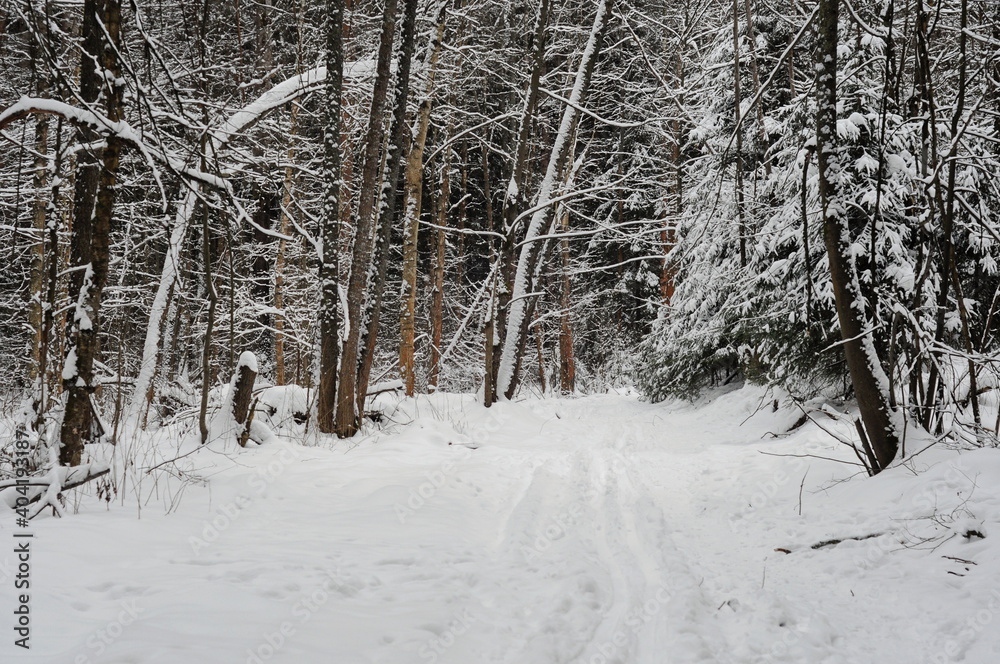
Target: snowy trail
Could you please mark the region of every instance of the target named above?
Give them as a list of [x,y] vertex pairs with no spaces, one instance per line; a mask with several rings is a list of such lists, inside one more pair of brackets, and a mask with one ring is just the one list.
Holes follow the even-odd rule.
[[[333,450],[279,444],[217,458],[210,490],[190,487],[179,512],[164,517],[151,507],[141,515],[114,505],[109,513],[92,506],[66,521],[39,520],[38,530],[35,651],[13,661],[149,663],[201,662],[373,663],[648,664],[802,662],[935,662],[950,638],[964,652],[996,652],[996,643],[959,637],[958,621],[985,601],[988,586],[941,573],[926,581],[897,560],[897,547],[883,537],[812,552],[807,545],[829,535],[857,534],[884,527],[891,517],[846,501],[825,513],[812,508],[830,488],[823,482],[844,472],[834,464],[811,467],[805,519],[796,513],[803,460],[762,456],[760,452],[829,445],[820,435],[808,434],[794,442],[766,437],[778,416],[737,426],[757,405],[738,394],[704,408],[655,406],[616,396],[501,404],[487,412],[469,398],[440,396],[432,409],[400,404],[396,419],[411,422],[396,434]],[[943,594],[959,603],[944,631],[932,613]],[[792,545],[805,549],[786,555],[773,549]]]

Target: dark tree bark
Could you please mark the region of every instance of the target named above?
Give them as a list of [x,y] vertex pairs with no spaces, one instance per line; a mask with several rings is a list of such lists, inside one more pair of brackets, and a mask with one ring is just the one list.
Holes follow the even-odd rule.
[[735,139],[735,158],[734,162],[736,206],[738,221],[740,266],[746,268],[747,260],[747,247],[746,243],[747,231],[745,209],[745,200],[743,176],[744,166],[744,154],[741,124],[741,106],[742,102],[741,87],[741,65],[739,23],[739,9],[738,0],[733,0],[732,8],[733,14],[733,42],[734,64],[733,74],[734,96],[734,124],[737,128]]
[[[278,246],[275,259],[273,296],[275,309],[279,312],[274,316],[274,339],[275,381],[276,385],[284,385],[286,381],[285,332],[285,281],[287,246],[287,241],[282,237],[278,242]],[[296,124],[299,105],[293,102],[289,130],[290,142],[287,153],[288,165],[284,168],[279,226],[279,231],[282,236],[288,236],[291,230],[291,219],[289,211],[291,206],[294,183],[294,169]]]
[[[69,291],[76,301],[67,313],[69,346],[62,376],[67,400],[60,435],[60,463],[67,465],[81,464],[84,443],[94,439],[95,425],[92,398],[96,386],[94,382],[94,365],[99,352],[100,319],[102,294],[108,278],[109,246],[121,147],[121,140],[111,135],[106,140],[100,159],[88,148],[79,153],[74,196],[70,286]],[[120,76],[117,51],[120,40],[120,0],[85,0],[83,12],[80,97],[87,104],[97,104],[103,94],[107,118],[117,122],[122,116],[122,90],[117,80]],[[81,127],[77,135],[81,144],[89,144],[97,138],[94,132]],[[105,71],[116,82],[109,84],[105,78]]]
[[[573,343],[572,300],[572,284],[570,272],[571,261],[569,241],[568,237],[562,237],[560,242],[561,285],[560,306],[560,324],[559,347],[560,369],[560,389],[563,394],[572,394],[575,390],[575,363]],[[570,226],[570,214],[568,209],[564,209],[561,221],[561,232],[565,234],[569,232]]]
[[539,377],[539,382],[541,391],[544,395],[547,389],[546,371],[544,357],[544,331],[542,325],[537,320],[532,329],[536,343],[537,361],[537,366]]
[[336,426],[338,437],[351,437],[361,424],[356,391],[360,345],[364,328],[362,313],[367,294],[374,239],[376,188],[381,164],[380,153],[384,111],[389,83],[396,15],[396,0],[385,0],[376,69],[376,76],[366,135],[362,171],[362,180],[355,229],[355,237],[348,286],[346,319],[350,326],[343,346],[340,371],[340,387],[337,400]]
[[[32,241],[28,321],[33,333],[31,352],[30,378],[34,384],[32,390],[32,408],[34,415],[33,429],[40,432],[44,422],[44,414],[48,407],[48,330],[46,326],[46,259],[58,263],[58,254],[54,246],[46,253],[46,227],[49,205],[45,191],[48,186],[49,120],[44,114],[35,117],[35,135],[34,139],[36,154],[32,186],[34,190],[34,200],[32,204]],[[49,75],[41,66],[41,43],[48,39],[48,26],[46,20],[38,20],[35,29],[38,41],[33,40],[30,53],[33,60],[37,97],[46,97],[49,87]]]
[[[941,291],[947,293],[945,285],[949,280],[953,281],[961,325],[963,342],[968,356],[967,363],[969,374],[969,398],[976,428],[980,428],[981,420],[978,392],[977,367],[973,357],[974,350],[971,337],[969,316],[958,271],[957,256],[954,238],[957,197],[956,182],[959,161],[956,154],[959,144],[955,139],[962,131],[960,126],[965,109],[967,86],[967,52],[968,0],[960,0],[960,31],[958,36],[959,56],[958,60],[959,78],[955,105],[951,120],[952,149],[947,156],[947,181],[941,216],[942,221],[943,251],[941,271]],[[943,308],[947,301],[943,296],[938,306]],[[939,312],[939,320],[943,320],[943,310]]]
[[341,131],[343,60],[343,0],[327,0],[327,21],[326,68],[323,140],[323,170],[325,174],[325,183],[322,220],[321,297],[319,316],[320,328],[320,368],[317,416],[318,429],[324,433],[334,433],[339,349],[339,244],[341,181],[340,135]]
[[[682,148],[686,129],[679,114],[671,123],[672,142],[671,153],[674,176],[673,190],[675,219],[679,220],[683,212],[684,203],[683,199],[684,191],[683,183],[685,159]],[[662,260],[659,285],[661,297],[664,304],[669,305],[675,290],[676,269],[670,253],[675,245],[676,241],[675,222],[667,221],[661,233],[661,240],[664,256]],[[676,90],[679,108],[683,106],[685,78],[682,54],[677,52],[675,62]]]
[[455,282],[458,286],[460,296],[464,293],[466,244],[465,231],[467,225],[468,215],[467,207],[469,195],[468,190],[468,172],[469,164],[468,145],[467,141],[463,140],[461,150],[461,178],[460,197],[456,216],[459,233],[456,241]]
[[[238,434],[238,441],[241,447],[245,447],[248,439],[253,418],[252,406],[253,398],[253,390],[257,374],[255,369],[256,361],[252,354],[248,352],[241,356],[241,360],[238,366],[233,387],[232,404],[232,412],[235,422],[239,425]],[[246,355],[251,356],[247,359],[253,359],[252,363],[243,361]]]
[[[199,427],[202,445],[208,442],[209,429],[208,422],[208,400],[212,379],[212,343],[218,300],[218,295],[215,288],[212,267],[212,242],[209,209],[207,202],[203,201],[201,210],[202,220],[202,257],[204,272],[204,285],[208,306],[205,333],[203,340],[201,361],[202,367],[202,376],[201,397],[199,415]],[[204,158],[201,163],[204,167]]]
[[[39,366],[42,370],[40,400],[35,415],[35,430],[39,431],[43,424],[44,414],[48,407],[51,396],[49,386],[55,383],[49,358],[55,324],[56,301],[59,281],[60,251],[60,215],[56,213],[56,203],[61,197],[61,178],[55,176],[51,185],[51,192],[47,208],[49,219],[47,223],[47,234],[44,303],[39,341]],[[56,124],[54,153],[55,159],[53,171],[56,175],[61,174],[62,158],[62,133],[63,121],[61,117]]]
[[[203,200],[201,204],[202,232],[202,254],[205,292],[209,303],[202,349],[202,379],[199,418],[199,426],[202,444],[207,443],[209,434],[208,405],[210,388],[213,381],[212,360],[212,345],[218,298],[218,294],[215,288],[212,266],[213,260],[213,245],[208,201]],[[200,64],[204,77],[201,83],[203,93],[207,94],[209,90],[206,67],[207,61],[207,37],[211,5],[209,0],[203,0],[199,44]],[[207,168],[207,161],[209,137],[203,134],[201,141],[201,158],[200,165],[203,171]],[[207,109],[203,113],[203,121],[207,127],[209,121]]]
[[398,189],[401,173],[402,157],[409,147],[406,117],[406,109],[409,93],[418,0],[406,0],[401,35],[400,52],[398,58],[394,108],[389,134],[389,154],[383,191],[384,199],[381,205],[377,240],[375,276],[369,301],[367,329],[364,348],[360,363],[357,390],[358,413],[363,414],[374,358],[384,297],[391,231],[397,217]]
[[[488,240],[490,262],[494,269],[489,288],[486,313],[483,328],[484,356],[484,383],[483,388],[484,404],[488,409],[496,400],[496,381],[498,352],[496,352],[498,345],[496,325],[499,284],[501,280],[493,236],[491,235]],[[485,201],[487,229],[491,234],[495,229],[490,178],[489,149],[483,142],[482,149],[483,192]]]
[[888,379],[879,361],[873,345],[870,322],[864,319],[865,309],[856,267],[852,253],[845,202],[840,187],[842,165],[836,130],[837,120],[837,57],[839,0],[820,0],[817,22],[816,82],[817,86],[817,151],[824,237],[830,265],[832,283],[848,368],[857,399],[865,433],[872,452],[869,456],[872,472],[877,473],[893,460],[897,452],[899,434],[894,424],[888,394]]

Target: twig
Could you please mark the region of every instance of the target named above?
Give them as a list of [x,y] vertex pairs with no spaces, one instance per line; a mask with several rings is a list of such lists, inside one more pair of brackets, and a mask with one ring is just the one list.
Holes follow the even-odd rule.
[[825,460],[856,466],[862,466],[858,463],[812,454],[783,454],[760,451],[758,453],[771,456],[784,457],[807,458],[813,458]]
[[837,539],[831,539],[813,544],[810,548],[814,550],[836,545],[848,540],[861,541],[878,537],[886,534],[881,532],[877,532],[866,535],[846,537]]
[[802,500],[804,485],[805,480],[811,466],[806,468],[807,469],[803,476],[800,486],[799,494],[798,499],[798,515],[801,516],[802,514]]
[[145,474],[148,474],[154,470],[169,463],[173,463],[194,453],[198,451],[206,448],[204,446],[200,446],[195,448],[188,452],[174,458],[162,462],[149,468],[145,472]]

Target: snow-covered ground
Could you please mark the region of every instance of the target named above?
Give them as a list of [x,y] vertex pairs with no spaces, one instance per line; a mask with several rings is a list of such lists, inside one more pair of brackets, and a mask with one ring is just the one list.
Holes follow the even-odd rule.
[[[932,449],[872,480],[857,475],[853,466],[804,454],[850,461],[854,455],[811,422],[786,433],[802,414],[758,388],[744,388],[690,404],[647,404],[630,395],[528,400],[484,409],[470,396],[440,394],[409,401],[382,396],[387,428],[362,440],[302,446],[284,440],[243,450],[220,442],[142,477],[140,511],[131,486],[109,504],[84,496],[64,520],[43,516],[32,521],[32,651],[14,649],[11,625],[4,625],[0,662],[199,664],[262,662],[359,664],[364,663],[654,664],[783,662],[824,663],[1000,662],[1000,546],[1000,454],[994,448],[961,453]],[[0,520],[0,607],[12,624],[13,526]],[[848,429],[818,415],[822,426]],[[166,447],[166,431],[150,439]]]

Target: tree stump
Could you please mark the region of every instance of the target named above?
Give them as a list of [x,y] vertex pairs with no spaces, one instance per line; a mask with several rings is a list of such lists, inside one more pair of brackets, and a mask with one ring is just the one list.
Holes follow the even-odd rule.
[[234,418],[239,427],[239,442],[241,447],[245,447],[253,418],[252,408],[254,404],[252,399],[253,389],[258,371],[256,358],[252,352],[246,350],[240,357],[234,378],[232,404]]

